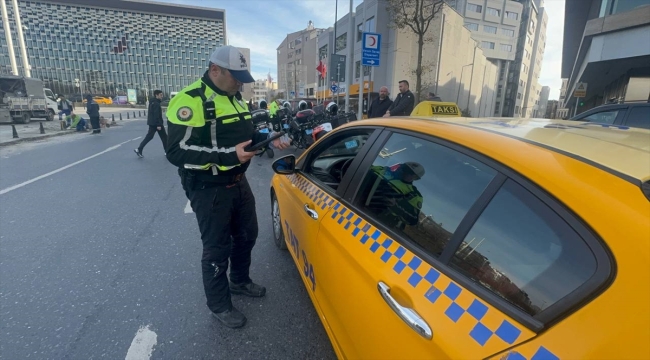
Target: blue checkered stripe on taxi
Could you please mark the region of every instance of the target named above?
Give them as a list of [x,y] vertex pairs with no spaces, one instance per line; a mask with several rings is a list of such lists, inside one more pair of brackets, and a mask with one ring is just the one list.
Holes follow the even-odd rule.
[[[444,314],[456,324],[462,316],[469,316],[475,320],[476,324],[469,333],[470,337],[483,347],[491,337],[495,336],[511,345],[515,343],[521,334],[521,330],[505,318],[496,329],[491,329],[484,325],[481,321],[491,309],[473,295],[474,299],[468,307],[464,308],[455,301],[463,291],[467,291],[452,281],[443,289],[438,289],[434,284],[442,274],[413,254],[410,261],[406,262],[402,260],[409,251],[355,214],[302,176],[290,175],[289,180],[322,209],[332,206],[332,218],[355,238],[361,235],[359,240],[371,253],[378,255],[383,264],[396,257],[397,261],[392,270],[399,275],[403,273],[410,274],[407,283],[415,289],[423,280],[429,289],[423,295],[429,302],[434,303],[443,295],[452,301]],[[544,347],[540,347],[530,360],[558,360],[557,356]],[[529,360],[518,352],[512,352],[508,354],[507,360]],[[416,271],[422,266],[425,274],[421,275]]]
[[544,347],[540,346],[533,356],[529,359],[524,356],[518,352],[513,351],[507,354],[504,358],[504,360],[559,360],[560,358],[554,354]]
[[336,201],[327,194],[327,193],[320,189],[302,176],[294,175],[287,176],[291,182],[302,192],[315,202],[317,208],[323,210],[327,207],[332,205]]

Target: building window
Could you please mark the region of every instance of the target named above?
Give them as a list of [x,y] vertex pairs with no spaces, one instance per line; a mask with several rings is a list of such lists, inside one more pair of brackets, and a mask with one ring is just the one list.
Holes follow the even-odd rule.
[[335,48],[335,52],[338,52],[346,48],[347,42],[347,32],[346,34],[340,35],[340,36],[336,38]]
[[466,23],[465,26],[468,29],[472,31],[478,31],[479,27],[478,24],[474,23]]
[[499,113],[500,103],[501,102],[496,102],[495,105],[494,114],[497,115]]
[[357,27],[357,39],[356,41],[358,42],[362,40],[363,30],[363,24],[358,24]]
[[482,5],[478,5],[470,3],[468,3],[467,6],[467,10],[472,12],[481,13],[482,13]]
[[321,60],[328,57],[328,52],[327,54],[328,48],[327,44],[319,49],[319,59],[321,59]]
[[506,18],[516,20],[518,20],[518,13],[509,11],[506,11],[505,14]]
[[514,30],[510,29],[501,29],[501,33],[506,36],[513,37],[515,36],[515,34]]
[[512,52],[512,45],[508,44],[501,44],[500,46],[502,51],[511,52]]
[[502,85],[498,85],[497,96],[497,97],[501,97],[502,91],[502,87],[503,87]]
[[497,17],[500,17],[500,10],[495,8],[487,7],[486,14],[489,15]]
[[495,43],[493,42],[486,41],[482,41],[481,44],[481,48],[488,49],[494,49],[495,47]]
[[497,28],[493,26],[484,25],[484,32],[494,34],[498,33],[497,32]]
[[521,93],[518,93],[517,95],[517,99],[521,99]]
[[520,110],[519,106],[515,106],[515,115],[519,115],[520,111]]
[[374,32],[375,30],[375,19],[376,18],[372,17],[368,19],[367,19],[365,23],[365,31],[368,32]]

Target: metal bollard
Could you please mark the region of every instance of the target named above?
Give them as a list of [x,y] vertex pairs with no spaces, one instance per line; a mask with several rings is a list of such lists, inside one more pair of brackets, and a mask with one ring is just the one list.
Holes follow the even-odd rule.
[[138,117],[139,117],[143,116],[141,115],[141,111],[138,111]]
[[134,120],[136,117],[135,110],[134,112],[133,110],[133,114]]
[[115,117],[113,113],[112,115],[112,122],[111,122],[113,125],[116,124],[115,119]]
[[122,115],[120,112],[119,117],[120,121],[124,120],[122,119]]
[[146,110],[143,111],[145,118],[147,116],[146,111]]
[[40,134],[45,134],[45,130],[44,129],[43,124],[44,123],[40,122]]
[[128,112],[127,113],[127,119],[130,119],[130,116]]
[[10,125],[12,126],[12,135],[14,139],[16,138],[20,138],[19,137],[17,133],[16,129],[14,125]]

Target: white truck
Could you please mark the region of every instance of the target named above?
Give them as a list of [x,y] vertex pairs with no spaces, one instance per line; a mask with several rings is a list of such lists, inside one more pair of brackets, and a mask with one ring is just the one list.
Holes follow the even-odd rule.
[[40,79],[9,75],[0,75],[0,123],[27,123],[33,118],[43,118],[51,122],[58,110],[55,94],[49,89],[44,88]]

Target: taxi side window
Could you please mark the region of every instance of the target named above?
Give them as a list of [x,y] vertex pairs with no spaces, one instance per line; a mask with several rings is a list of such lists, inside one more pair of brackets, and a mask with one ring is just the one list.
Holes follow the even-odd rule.
[[396,233],[408,238],[433,257],[439,257],[461,221],[497,173],[495,170],[472,158],[450,148],[419,138],[401,134],[393,134],[375,160],[365,176],[355,200],[355,205],[382,225]]
[[597,262],[591,250],[582,238],[556,213],[548,206],[523,187],[512,180],[507,180],[493,198],[474,224],[451,260],[451,266],[481,285],[529,314],[534,316],[562,299],[587,281],[596,271]]
[[344,133],[328,141],[310,155],[310,162],[305,172],[335,190],[336,190],[350,166],[352,162],[365,144],[373,130],[361,131],[363,132],[356,131]]

